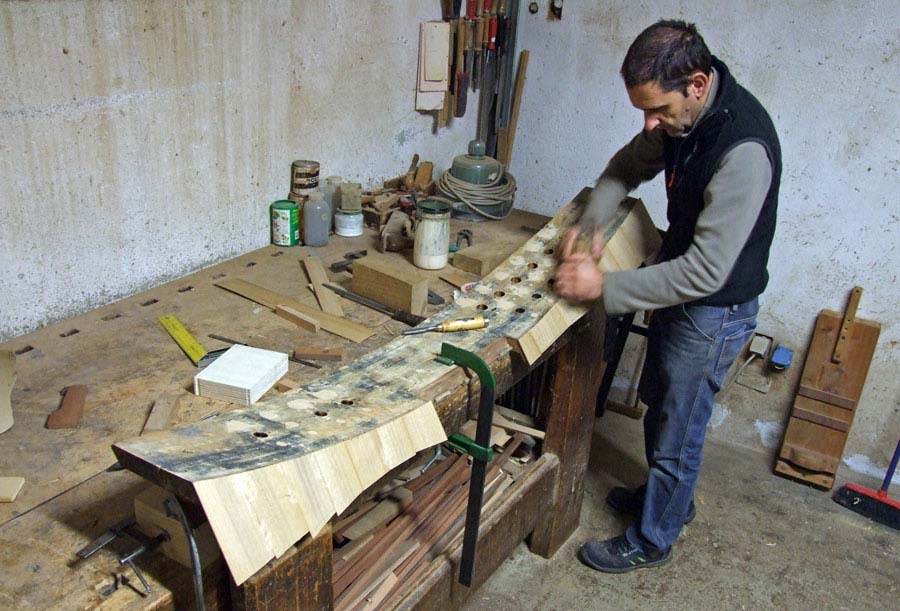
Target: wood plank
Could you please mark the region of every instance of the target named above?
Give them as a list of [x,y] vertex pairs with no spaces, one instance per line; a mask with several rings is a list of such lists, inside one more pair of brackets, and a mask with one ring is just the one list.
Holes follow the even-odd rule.
[[798,389],[797,395],[836,406],[848,410],[854,410],[856,406],[856,401],[836,394],[805,386],[801,384]]
[[168,428],[173,417],[177,411],[182,397],[185,396],[181,393],[165,393],[156,400],[151,408],[140,435],[148,432],[164,430]]
[[319,257],[311,255],[307,255],[303,262],[305,269],[313,288],[314,292],[322,310],[330,314],[343,317],[344,315],[339,296],[329,290],[325,289],[323,285],[329,282],[326,271]]
[[86,385],[75,385],[65,388],[63,398],[60,407],[48,416],[46,423],[46,428],[51,429],[60,429],[77,428],[80,423],[88,390]]
[[428,282],[427,278],[417,272],[402,268],[387,260],[370,256],[354,261],[353,270],[352,291],[388,306],[418,315],[424,315],[427,304]]
[[814,333],[807,355],[800,383],[802,387],[813,389],[839,397],[855,404],[858,400],[864,384],[880,332],[881,325],[877,322],[856,318],[849,326],[841,364],[832,362],[831,357],[840,334],[843,318],[841,314],[830,310],[823,310],[818,316]]
[[853,413],[841,407],[802,396],[796,396],[791,416],[819,424],[846,433],[849,429],[853,419]]
[[834,474],[839,467],[847,435],[843,432],[802,419],[791,417],[786,428],[782,449],[779,454],[781,458],[806,469]]
[[519,58],[518,70],[516,77],[513,98],[509,123],[504,141],[504,156],[499,160],[508,168],[510,165],[515,139],[518,118],[522,101],[524,94],[524,88],[527,76],[527,70],[529,58],[529,50],[521,50]]
[[287,305],[280,304],[275,307],[275,314],[286,320],[295,324],[301,328],[312,333],[318,333],[320,327],[320,323],[316,318],[307,315]]
[[318,321],[322,329],[358,343],[363,341],[374,334],[374,330],[354,322],[319,311],[305,304],[265,288],[240,279],[227,279],[214,283],[219,287],[239,295],[274,310],[280,305],[289,307],[302,314]]
[[459,271],[454,270],[449,268],[439,271],[438,277],[441,279],[464,292],[471,290],[473,284],[478,281],[478,277]]
[[0,433],[5,432],[13,426],[13,416],[11,400],[12,390],[16,379],[15,362],[15,355],[14,351],[6,350],[0,350]]

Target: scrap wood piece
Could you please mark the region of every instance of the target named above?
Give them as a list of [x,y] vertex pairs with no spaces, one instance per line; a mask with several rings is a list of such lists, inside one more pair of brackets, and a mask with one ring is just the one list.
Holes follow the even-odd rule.
[[86,385],[75,385],[64,388],[63,392],[63,396],[61,404],[58,409],[49,415],[46,422],[46,428],[51,429],[60,429],[77,428],[80,423],[88,390]]
[[[441,338],[424,335],[399,337],[294,393],[272,396],[259,406],[226,412],[215,418],[157,433],[150,444],[148,437],[117,442],[113,449],[122,466],[187,498],[196,499],[206,511],[232,574],[238,584],[309,532],[316,534],[319,528],[347,507],[360,492],[419,451],[443,441],[445,436],[432,401],[439,395],[469,385],[461,368],[444,366],[433,359]],[[575,200],[466,295],[461,296],[432,317],[433,322],[474,316],[482,305],[492,310],[489,328],[455,334],[452,342],[459,348],[474,352],[489,363],[499,362],[509,350],[506,338],[520,336],[532,327],[559,301],[546,284],[557,267],[552,253],[565,229],[575,220],[590,191],[585,189]]]
[[514,421],[508,419],[500,413],[495,412],[493,415],[493,420],[494,428],[500,428],[509,430],[514,432],[523,433],[540,440],[545,439],[545,432],[535,428],[526,426]]
[[299,383],[290,379],[286,377],[283,377],[275,384],[275,388],[280,392],[289,392],[296,389],[300,387]]
[[0,502],[8,503],[14,501],[24,484],[25,480],[23,477],[0,477]]
[[299,311],[287,305],[280,304],[275,307],[275,313],[283,319],[293,323],[303,329],[312,333],[318,333],[320,328],[320,324],[318,320]]
[[181,393],[165,393],[158,398],[153,404],[140,434],[142,435],[148,432],[164,430],[168,428],[172,418],[177,410],[184,395]]
[[280,305],[288,307],[310,318],[317,320],[322,328],[330,332],[355,342],[360,343],[375,333],[375,331],[355,322],[319,311],[305,304],[241,279],[226,279],[215,283],[221,288],[239,295],[274,310]]
[[492,244],[480,244],[478,245],[469,247],[459,251],[454,254],[451,261],[452,266],[456,268],[480,277],[486,276],[496,268],[505,260],[502,251],[498,251],[496,245]]
[[325,289],[322,285],[329,282],[327,275],[321,260],[317,257],[309,254],[303,261],[305,269],[313,288],[314,293],[322,310],[330,314],[337,316],[345,316],[340,302],[340,298],[331,291]]
[[11,400],[12,390],[16,379],[15,362],[15,351],[0,350],[0,434],[13,427],[13,417]]
[[413,270],[399,267],[386,259],[378,259],[370,256],[357,260],[353,267],[352,292],[374,300],[391,308],[398,309],[420,316],[424,314],[428,297],[428,278]]

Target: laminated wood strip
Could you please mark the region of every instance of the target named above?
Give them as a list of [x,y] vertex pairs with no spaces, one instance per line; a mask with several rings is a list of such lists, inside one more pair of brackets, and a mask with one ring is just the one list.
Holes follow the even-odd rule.
[[[208,420],[115,444],[113,449],[120,462],[129,469],[188,500],[196,500],[203,506],[236,583],[240,583],[308,532],[315,535],[333,516],[340,513],[367,487],[414,454],[446,439],[434,402],[439,400],[442,412],[456,429],[459,407],[472,400],[480,385],[466,377],[461,368],[444,366],[433,359],[446,337],[433,334],[399,337],[330,374],[290,393],[270,396],[254,407],[230,411]],[[431,324],[488,311],[492,322],[489,328],[453,334],[453,345],[479,355],[496,370],[500,390],[513,379],[507,337],[518,337],[537,324],[558,301],[548,284],[557,264],[553,254],[563,231],[578,217],[579,207],[587,198],[587,189],[577,199],[465,295],[430,318]],[[243,281],[225,281],[222,286],[272,308],[285,303],[286,297]],[[327,314],[300,303],[326,327]]]

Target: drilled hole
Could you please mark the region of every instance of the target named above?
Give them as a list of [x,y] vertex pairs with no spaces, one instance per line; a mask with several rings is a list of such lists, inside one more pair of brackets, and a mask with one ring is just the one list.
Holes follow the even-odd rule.
[[533,299],[540,299],[542,296],[543,295],[539,293],[535,293],[531,295]]
[[278,257],[283,255],[284,253],[284,251],[278,251],[274,253],[269,256],[275,257]]
[[76,328],[60,334],[60,337],[64,337],[63,338],[71,336],[81,332]]
[[256,263],[251,261],[246,264],[246,267],[252,267],[256,265]]
[[328,412],[326,411],[319,410],[315,412],[316,417],[317,416],[321,416],[323,417],[328,415]]
[[21,355],[31,351],[35,348],[34,347],[30,345],[26,345],[26,346],[19,348],[13,352],[17,355]]
[[554,254],[555,250],[552,248],[548,248],[544,250],[544,254],[549,255],[550,255]]
[[217,274],[212,277],[215,281],[215,279],[220,279],[226,277],[226,274],[222,273],[218,273],[220,274]]
[[148,306],[159,302],[158,301],[157,299],[152,299],[140,304],[143,306]]
[[523,280],[519,277],[512,277],[510,280],[511,283],[516,284],[520,283]]
[[503,291],[501,290],[499,290],[494,293],[494,295],[495,297],[500,298],[505,296],[507,294]]
[[480,304],[476,306],[476,309],[480,311],[484,311],[488,309],[488,306],[485,304]]
[[527,267],[530,269],[534,269],[538,268],[538,264],[534,262],[532,262],[527,265]]
[[193,286],[189,285],[185,286],[178,289],[178,292],[181,293],[187,292],[193,290]]
[[519,307],[515,309],[515,312],[521,314],[526,312],[525,308]]
[[253,435],[258,438],[264,438],[268,437],[268,434],[264,432],[254,432]]
[[555,283],[555,278],[549,278],[547,282],[549,286],[553,286]]
[[345,399],[340,402],[344,405],[354,405],[354,401],[349,399]]
[[110,314],[103,317],[102,318],[103,321],[110,321],[122,317],[122,313],[113,313],[115,314]]

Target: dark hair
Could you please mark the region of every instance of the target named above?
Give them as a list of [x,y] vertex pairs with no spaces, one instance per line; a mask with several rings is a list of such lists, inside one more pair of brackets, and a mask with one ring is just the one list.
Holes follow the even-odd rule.
[[661,20],[645,29],[629,47],[622,65],[621,74],[627,87],[633,87],[649,82],[656,82],[665,92],[684,89],[689,81],[689,76],[697,70],[710,75],[712,57],[703,39],[694,25],[680,20]]

